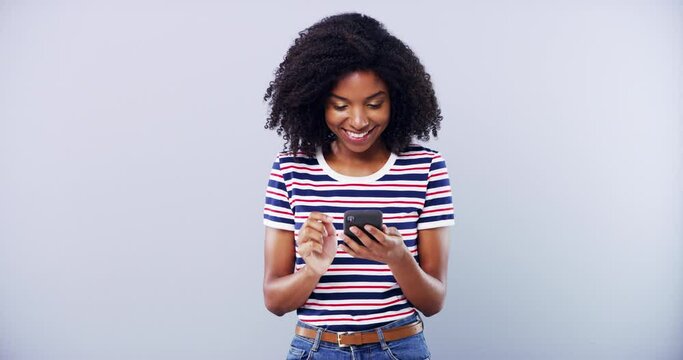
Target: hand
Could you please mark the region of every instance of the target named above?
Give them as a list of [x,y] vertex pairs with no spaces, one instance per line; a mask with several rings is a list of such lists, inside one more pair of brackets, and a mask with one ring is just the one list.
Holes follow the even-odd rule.
[[395,227],[390,228],[382,224],[382,231],[371,225],[365,225],[365,230],[369,232],[376,240],[376,241],[369,237],[365,232],[354,226],[350,229],[361,241],[365,246],[360,245],[343,233],[343,244],[339,245],[348,253],[354,257],[362,258],[376,261],[390,265],[397,262],[401,261],[405,256],[410,254],[404,243],[403,238]]
[[306,267],[309,267],[316,275],[321,276],[326,272],[336,255],[337,247],[337,238],[336,231],[333,224],[333,218],[319,212],[311,212],[299,232],[297,238],[297,251],[306,263]]

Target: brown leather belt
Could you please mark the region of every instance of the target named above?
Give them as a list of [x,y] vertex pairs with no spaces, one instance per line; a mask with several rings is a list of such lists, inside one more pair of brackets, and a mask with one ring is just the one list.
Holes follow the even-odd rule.
[[[332,343],[336,343],[341,347],[374,343],[380,342],[377,332],[373,330],[358,332],[334,332],[323,330],[321,340]],[[417,334],[423,331],[423,325],[421,320],[409,324],[394,328],[382,330],[383,337],[385,341],[393,341]],[[318,332],[314,329],[296,326],[295,334],[311,339],[316,339]]]

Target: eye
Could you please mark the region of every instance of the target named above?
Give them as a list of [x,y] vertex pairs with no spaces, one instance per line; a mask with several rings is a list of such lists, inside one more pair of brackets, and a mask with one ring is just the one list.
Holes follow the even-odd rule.
[[369,107],[373,109],[377,109],[381,107],[383,103],[380,103],[376,104],[368,104],[368,108]]
[[347,105],[338,106],[334,105],[333,108],[338,111],[342,111],[342,110],[346,109]]

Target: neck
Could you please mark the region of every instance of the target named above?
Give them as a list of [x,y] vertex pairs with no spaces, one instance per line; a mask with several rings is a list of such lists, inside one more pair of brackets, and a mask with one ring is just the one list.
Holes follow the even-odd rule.
[[390,152],[381,140],[379,140],[372,145],[369,149],[363,152],[354,152],[342,146],[335,140],[330,145],[326,155],[329,155],[336,163],[357,164],[364,164],[376,162],[384,162],[390,157]]

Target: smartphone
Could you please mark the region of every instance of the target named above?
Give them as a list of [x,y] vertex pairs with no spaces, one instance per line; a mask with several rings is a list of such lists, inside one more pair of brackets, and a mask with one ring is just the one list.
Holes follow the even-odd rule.
[[382,223],[383,215],[380,210],[349,210],[344,213],[344,234],[348,236],[361,245],[364,246],[362,242],[350,230],[351,226],[356,226],[368,235],[374,241],[374,237],[364,229],[364,226],[369,224],[382,231]]

